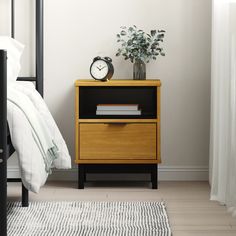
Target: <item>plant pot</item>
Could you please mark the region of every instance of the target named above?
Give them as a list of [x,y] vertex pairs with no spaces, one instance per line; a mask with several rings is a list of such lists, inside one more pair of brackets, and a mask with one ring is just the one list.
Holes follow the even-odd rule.
[[133,65],[133,79],[136,80],[145,80],[146,78],[146,67],[145,63],[141,60],[137,59],[137,61],[136,59]]

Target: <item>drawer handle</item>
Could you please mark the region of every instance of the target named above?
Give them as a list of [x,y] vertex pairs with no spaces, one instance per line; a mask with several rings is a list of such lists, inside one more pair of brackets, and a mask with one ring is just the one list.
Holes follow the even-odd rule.
[[128,123],[124,122],[106,122],[103,124],[114,125],[125,125]]

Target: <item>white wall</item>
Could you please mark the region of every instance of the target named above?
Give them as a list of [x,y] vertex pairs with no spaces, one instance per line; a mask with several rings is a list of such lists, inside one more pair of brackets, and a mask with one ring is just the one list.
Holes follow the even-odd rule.
[[[132,64],[114,56],[118,47],[115,36],[123,25],[129,26],[134,24],[145,30],[158,29],[163,29],[167,31],[164,45],[166,56],[147,64],[147,78],[158,78],[162,80],[162,155],[164,170],[170,171],[175,170],[177,176],[179,171],[185,171],[189,176],[195,171],[200,171],[197,179],[207,176],[209,136],[210,98],[211,14],[211,0],[151,0],[147,1],[141,0],[88,0],[84,1],[78,0],[51,0],[45,2],[45,99],[66,140],[72,156],[74,156],[74,91],[73,84],[76,79],[90,78],[89,67],[93,57],[100,55],[113,57],[115,72],[113,79],[122,78],[128,79],[132,78]],[[17,37],[21,38],[27,27],[23,23],[17,33]],[[4,31],[2,24],[2,17],[0,13],[0,31]],[[173,174],[171,178],[179,178]],[[32,67],[27,73],[32,73]],[[22,3],[18,8],[23,8]]]
[[10,16],[9,12],[10,4],[11,1],[7,0],[0,0],[0,35],[9,35],[10,33],[9,23],[10,21]]

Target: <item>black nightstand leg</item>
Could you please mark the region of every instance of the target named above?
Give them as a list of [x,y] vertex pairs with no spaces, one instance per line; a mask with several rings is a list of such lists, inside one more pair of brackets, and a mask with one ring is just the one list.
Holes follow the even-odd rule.
[[78,165],[78,189],[84,189],[84,181],[85,173],[84,166],[85,165],[82,164]]
[[151,175],[152,189],[158,189],[158,165],[153,165],[152,168]]
[[85,169],[84,171],[84,182],[88,181],[87,180],[87,177]]

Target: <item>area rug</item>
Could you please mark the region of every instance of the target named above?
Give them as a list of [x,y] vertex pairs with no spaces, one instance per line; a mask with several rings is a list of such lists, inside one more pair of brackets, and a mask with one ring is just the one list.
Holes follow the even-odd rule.
[[170,236],[171,232],[164,202],[31,202],[28,208],[22,208],[20,203],[8,203],[8,236],[59,236]]

